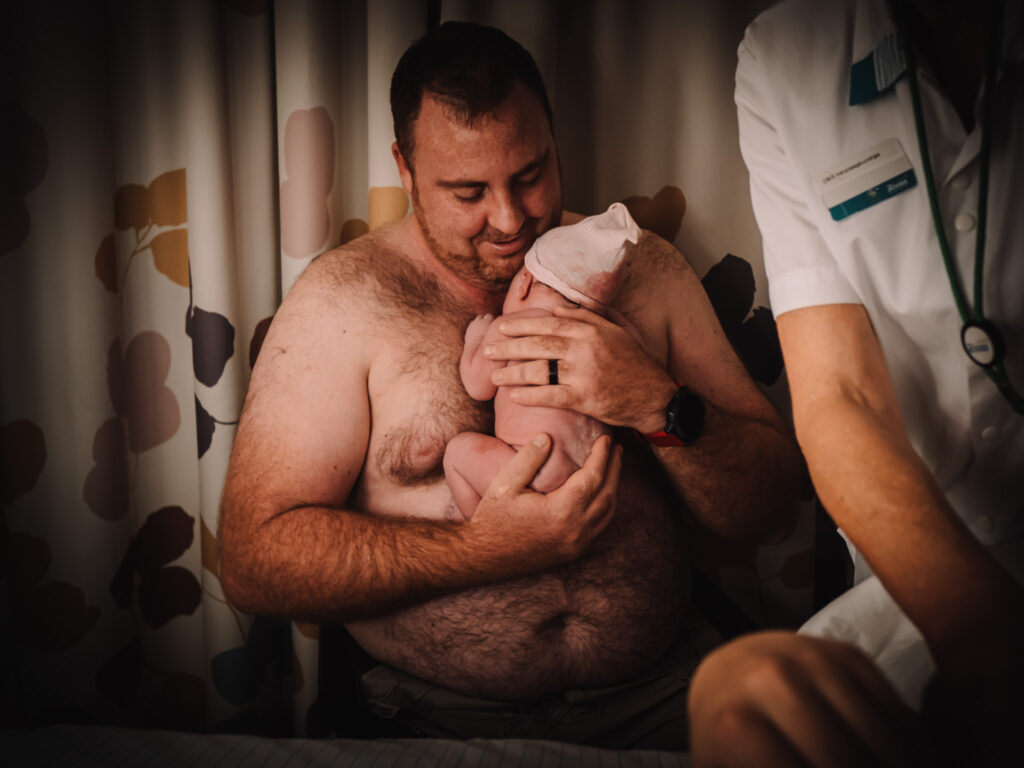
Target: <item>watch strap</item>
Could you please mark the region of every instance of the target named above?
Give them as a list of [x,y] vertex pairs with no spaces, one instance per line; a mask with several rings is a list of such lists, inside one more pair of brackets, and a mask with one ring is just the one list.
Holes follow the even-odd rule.
[[660,447],[680,447],[686,445],[683,440],[676,436],[663,430],[644,435],[644,439],[651,444]]

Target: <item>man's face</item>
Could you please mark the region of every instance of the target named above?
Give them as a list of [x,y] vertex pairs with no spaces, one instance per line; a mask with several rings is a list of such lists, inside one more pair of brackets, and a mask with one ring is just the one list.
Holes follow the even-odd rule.
[[403,184],[412,197],[414,213],[433,255],[447,268],[464,281],[489,290],[504,290],[522,265],[524,255],[537,236],[558,222],[561,214],[561,188],[555,144],[543,108],[534,95],[518,85],[493,115],[484,116],[470,127],[455,119],[447,107],[431,96],[425,96],[414,129],[413,169],[396,153]]

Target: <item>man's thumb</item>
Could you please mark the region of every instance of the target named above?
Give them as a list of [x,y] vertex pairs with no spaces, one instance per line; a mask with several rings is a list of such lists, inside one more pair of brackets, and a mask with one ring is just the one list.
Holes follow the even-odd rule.
[[512,458],[497,474],[491,484],[490,488],[495,495],[505,494],[511,491],[520,491],[528,485],[546,460],[550,452],[551,446],[551,438],[546,434],[540,433],[522,446]]

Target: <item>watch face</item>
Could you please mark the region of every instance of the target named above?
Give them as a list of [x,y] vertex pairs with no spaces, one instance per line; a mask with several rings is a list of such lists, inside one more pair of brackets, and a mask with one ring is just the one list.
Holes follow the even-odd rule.
[[675,435],[686,445],[691,444],[702,434],[705,420],[705,408],[701,397],[684,386],[681,386],[667,408],[666,415],[666,432]]

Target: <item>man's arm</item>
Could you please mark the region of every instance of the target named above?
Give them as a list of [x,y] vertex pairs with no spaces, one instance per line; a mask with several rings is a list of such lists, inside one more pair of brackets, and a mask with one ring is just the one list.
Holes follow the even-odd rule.
[[960,521],[908,439],[882,352],[863,306],[842,304],[804,308],[783,314],[777,322],[791,388],[797,434],[821,501],[869,562],[876,575],[923,634],[934,657],[944,686],[961,698],[966,712],[975,708],[993,739],[1011,738],[1011,721],[1020,717],[1019,691],[1024,677],[1019,651],[1024,645],[1024,593]]
[[543,497],[525,487],[550,451],[550,438],[526,445],[492,483],[472,520],[456,525],[410,517],[383,517],[345,506],[365,461],[372,427],[368,385],[377,338],[367,331],[373,320],[359,291],[343,289],[321,261],[314,262],[283,303],[269,331],[255,369],[233,449],[223,497],[219,531],[222,585],[230,601],[246,611],[317,621],[341,621],[387,611],[441,594],[540,571],[579,556],[608,522],[614,507],[620,460],[607,439],[599,440],[584,467],[556,492]]
[[[639,280],[643,294],[636,302],[636,311],[623,307],[646,341],[646,351],[622,327],[586,310],[557,309],[553,320],[497,321],[501,331],[517,339],[494,346],[493,357],[531,361],[511,365],[493,374],[496,384],[535,384],[512,395],[520,403],[572,408],[614,426],[626,426],[647,434],[664,428],[664,411],[679,382],[701,395],[707,413],[704,433],[689,447],[653,448],[672,482],[694,516],[714,532],[733,538],[778,538],[790,528],[796,515],[800,460],[796,446],[773,409],[750,378],[726,338],[696,274],[677,250],[659,237],[645,232],[640,242],[641,253],[631,263],[631,280]],[[559,358],[559,385],[547,386],[547,360]]]

